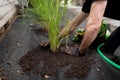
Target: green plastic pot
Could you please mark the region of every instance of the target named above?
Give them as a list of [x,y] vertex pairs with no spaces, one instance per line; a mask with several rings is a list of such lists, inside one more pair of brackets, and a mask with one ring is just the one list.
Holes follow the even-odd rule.
[[101,44],[97,47],[97,51],[101,58],[109,64],[118,70],[120,70],[120,65],[117,64],[108,58],[108,57],[104,55],[100,49],[104,44],[103,42],[102,44]]

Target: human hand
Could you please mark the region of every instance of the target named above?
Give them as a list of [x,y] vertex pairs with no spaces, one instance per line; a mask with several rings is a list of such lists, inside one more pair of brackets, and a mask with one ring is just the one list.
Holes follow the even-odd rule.
[[85,50],[81,50],[80,48],[78,49],[79,55],[80,56],[85,56],[86,54],[85,55]]

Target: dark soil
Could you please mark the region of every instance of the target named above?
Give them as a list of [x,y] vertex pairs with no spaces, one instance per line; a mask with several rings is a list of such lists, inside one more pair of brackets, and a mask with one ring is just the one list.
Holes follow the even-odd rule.
[[45,75],[54,76],[56,75],[58,71],[62,68],[68,67],[69,65],[69,68],[65,71],[64,75],[65,73],[65,77],[75,77],[79,78],[87,76],[88,73],[90,69],[92,63],[92,59],[91,58],[83,57],[77,57],[69,55],[62,53],[59,51],[55,53],[53,53],[48,49],[43,48],[39,47],[36,48],[30,51],[24,56],[21,58],[19,63],[22,67],[23,71],[29,74],[31,72],[35,74],[39,74],[39,73],[44,77]]

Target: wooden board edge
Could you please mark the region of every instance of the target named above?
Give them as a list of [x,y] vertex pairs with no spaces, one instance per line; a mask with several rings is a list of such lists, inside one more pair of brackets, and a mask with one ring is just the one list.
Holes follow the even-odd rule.
[[11,19],[10,17],[6,24],[2,27],[2,33],[0,33],[0,42],[2,42],[2,41],[5,37],[6,33],[9,31],[12,26],[13,22],[17,19],[17,9],[16,12],[12,15]]

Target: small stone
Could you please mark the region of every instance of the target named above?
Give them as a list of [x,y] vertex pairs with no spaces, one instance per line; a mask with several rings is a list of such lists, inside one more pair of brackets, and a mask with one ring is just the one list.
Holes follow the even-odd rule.
[[20,71],[17,71],[17,73],[20,73]]
[[16,45],[17,43],[17,46],[21,46],[21,45],[20,41],[17,41]]
[[99,72],[101,70],[98,68],[95,70]]
[[48,75],[43,76],[46,78],[50,78],[50,76]]
[[22,44],[18,43],[17,42],[17,46],[20,46]]

